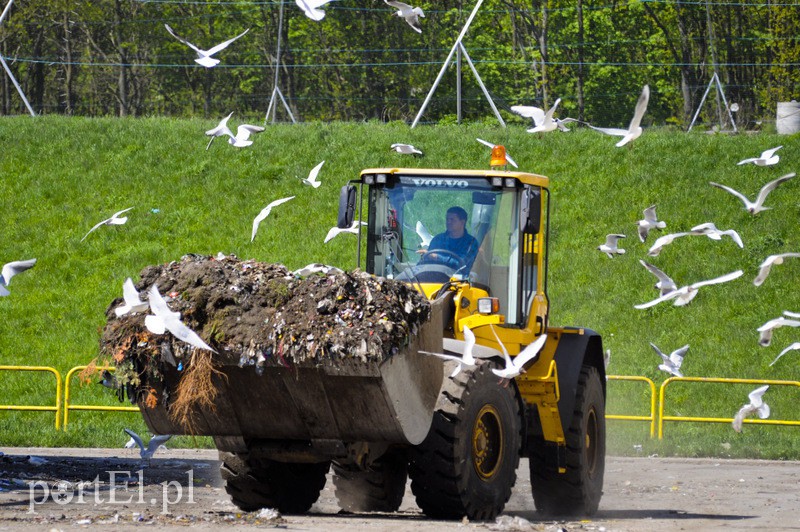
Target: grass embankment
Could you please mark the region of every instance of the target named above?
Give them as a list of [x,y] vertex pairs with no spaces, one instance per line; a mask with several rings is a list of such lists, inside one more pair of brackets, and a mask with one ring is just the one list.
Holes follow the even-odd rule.
[[[99,333],[108,304],[121,294],[122,281],[147,265],[172,261],[187,253],[214,254],[220,251],[297,268],[313,261],[353,268],[355,240],[346,235],[322,245],[327,229],[335,224],[339,187],[369,166],[426,166],[440,168],[484,168],[488,162],[488,150],[473,140],[477,137],[505,144],[522,169],[550,176],[553,185],[549,285],[552,324],[588,326],[600,332],[613,356],[609,374],[650,376],[658,386],[665,379],[649,341],[669,352],[687,343],[691,346],[683,367],[687,376],[800,379],[799,353],[787,355],[772,368],[767,365],[786,346],[800,339],[800,329],[779,328],[770,347],[760,348],[756,328],[785,310],[800,311],[796,282],[800,260],[778,265],[761,288],[751,284],[761,261],[770,254],[800,250],[800,177],[779,187],[766,201],[773,209],[752,217],[735,197],[708,185],[709,180],[729,185],[752,197],[769,180],[800,168],[800,138],[764,134],[729,136],[649,130],[629,148],[614,148],[614,138],[582,129],[567,134],[529,135],[518,123],[505,130],[493,125],[421,127],[412,130],[405,124],[314,124],[270,126],[249,149],[237,150],[218,140],[206,152],[203,131],[216,124],[203,120],[18,117],[0,119],[0,197],[4,217],[0,262],[37,257],[36,268],[13,279],[10,297],[0,298],[0,364],[51,365],[64,374],[72,367],[90,362],[97,354]],[[649,440],[645,423],[609,421],[609,452],[631,454],[639,443],[644,453],[800,458],[796,428],[745,425],[744,434],[735,434],[727,424],[667,423],[664,442]],[[120,446],[125,440],[122,427],[146,430],[138,414],[71,413],[68,432],[55,432],[50,413],[1,412],[0,445]],[[745,402],[752,385],[677,384],[669,391],[667,413],[729,417]],[[639,242],[634,224],[653,203],[671,233],[711,220],[721,229],[735,228],[746,243],[743,250],[726,238],[719,242],[702,237],[681,238],[652,259],[645,256],[651,242],[663,232],[653,232],[645,245]],[[655,297],[654,278],[637,262],[641,257],[657,265],[683,285],[743,268],[745,275],[732,283],[704,288],[689,306],[678,308],[666,303],[644,311],[632,307]],[[49,380],[4,372],[0,374],[1,404],[53,403]],[[609,413],[644,413],[649,403],[643,385],[614,382],[609,385]],[[799,419],[798,390],[773,385],[765,397],[776,419]],[[780,163],[775,167],[736,166],[737,161],[783,143]],[[609,233],[624,233],[627,253],[612,260],[595,249]],[[73,389],[74,401],[118,404],[103,387],[92,385]],[[274,209],[250,243],[252,218],[269,202],[291,194],[297,198]],[[127,225],[102,227],[80,241],[93,224],[131,206]],[[410,142],[425,151],[425,158],[407,157],[388,150],[393,142]],[[299,179],[323,159],[320,189],[305,187]],[[188,438],[174,445],[193,444]]]

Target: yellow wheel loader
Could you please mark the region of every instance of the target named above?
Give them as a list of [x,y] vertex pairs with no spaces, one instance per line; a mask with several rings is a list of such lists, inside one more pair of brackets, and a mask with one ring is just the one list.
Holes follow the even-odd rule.
[[[596,511],[602,494],[605,457],[605,409],[606,383],[601,336],[588,328],[551,326],[547,293],[549,186],[547,177],[528,173],[501,171],[381,168],[365,170],[340,191],[339,228],[358,228],[357,266],[372,275],[406,283],[425,295],[431,306],[430,319],[384,360],[314,359],[288,367],[270,366],[259,372],[222,360],[215,410],[201,412],[193,433],[213,436],[223,462],[222,474],[233,502],[246,511],[272,506],[284,513],[305,513],[318,498],[331,468],[339,505],[347,511],[397,511],[409,477],[417,505],[432,518],[487,520],[499,515],[511,495],[521,457],[529,458],[533,504],[543,514],[590,515]],[[443,235],[451,237],[447,211],[467,213],[462,229],[474,242],[464,257]],[[154,433],[182,433],[163,406],[141,409],[146,422]],[[180,377],[174,371],[164,376],[165,388],[172,388]],[[522,352],[527,362],[515,368],[514,361]]]

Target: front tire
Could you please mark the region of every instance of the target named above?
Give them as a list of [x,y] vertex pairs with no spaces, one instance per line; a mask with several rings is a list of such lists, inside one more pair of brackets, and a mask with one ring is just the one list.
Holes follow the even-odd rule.
[[546,515],[591,516],[597,511],[602,493],[606,450],[605,399],[599,373],[595,367],[583,366],[579,378],[572,421],[566,435],[566,473],[561,474],[546,465],[544,458],[544,442],[540,441],[535,445],[530,457],[530,474],[534,502],[537,510]]
[[483,362],[470,371],[463,369],[455,379],[445,379],[429,434],[423,442],[412,449],[409,470],[412,491],[418,505],[428,517],[443,519],[459,519],[465,516],[472,520],[492,520],[502,511],[511,494],[520,455],[522,425],[518,392],[513,381],[503,388],[491,370],[493,363]]
[[220,452],[222,479],[226,481],[226,490],[235,505],[244,511],[254,511],[264,508],[274,508],[284,514],[299,514],[307,512],[318,498],[326,482],[326,475],[330,467],[330,462],[314,463],[285,463],[256,457],[248,453],[234,453]]

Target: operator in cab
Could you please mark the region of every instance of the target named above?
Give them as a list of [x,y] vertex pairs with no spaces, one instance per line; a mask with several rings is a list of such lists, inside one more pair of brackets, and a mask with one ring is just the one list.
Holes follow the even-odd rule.
[[453,206],[446,211],[446,231],[433,237],[427,251],[422,250],[423,256],[418,264],[443,264],[463,273],[469,272],[476,257],[479,249],[479,244],[476,238],[469,234],[466,229],[467,213],[464,209],[458,206]]

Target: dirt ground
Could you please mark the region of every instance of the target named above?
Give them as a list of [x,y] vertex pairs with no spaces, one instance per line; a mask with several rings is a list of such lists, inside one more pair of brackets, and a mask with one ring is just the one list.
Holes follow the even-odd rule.
[[339,513],[330,479],[313,509],[304,516],[275,516],[271,512],[241,513],[231,504],[220,479],[216,450],[172,450],[159,452],[149,464],[143,463],[132,449],[0,448],[5,455],[0,458],[0,530],[75,530],[80,529],[137,530],[151,525],[168,530],[237,528],[246,527],[336,531],[373,530],[433,532],[443,530],[531,530],[553,532],[559,530],[635,531],[670,530],[709,530],[800,529],[800,462],[710,459],[608,457],[607,461],[604,494],[598,514],[590,519],[575,521],[542,520],[536,513],[531,496],[527,460],[522,460],[513,496],[496,522],[444,522],[427,519],[419,512],[409,488],[399,512],[388,514],[348,515]]

